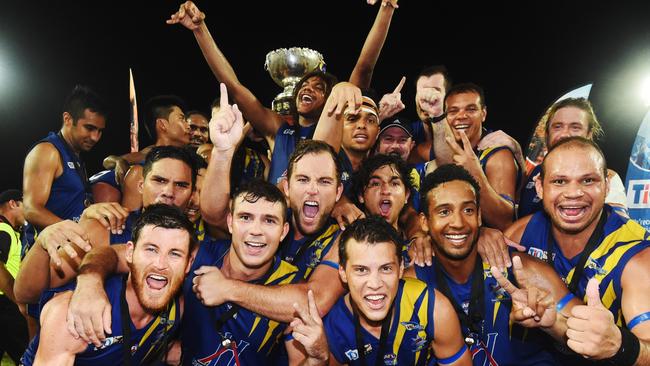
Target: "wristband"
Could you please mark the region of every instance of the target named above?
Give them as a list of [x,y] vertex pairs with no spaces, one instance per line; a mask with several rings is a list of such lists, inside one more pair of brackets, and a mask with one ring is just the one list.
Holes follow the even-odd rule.
[[629,322],[627,324],[627,329],[631,330],[633,328],[637,325],[646,321],[650,320],[650,312],[645,312],[635,317]]
[[572,295],[574,294],[570,292],[566,295],[557,303],[556,308],[556,310],[559,314],[563,308],[576,296]]
[[446,113],[442,113],[440,116],[434,117],[430,117],[425,121],[431,124],[437,123],[443,121],[446,117],[447,116]]
[[636,363],[640,350],[640,343],[638,338],[626,328],[619,327],[621,334],[621,346],[615,355],[605,360],[610,364],[617,366],[631,366]]

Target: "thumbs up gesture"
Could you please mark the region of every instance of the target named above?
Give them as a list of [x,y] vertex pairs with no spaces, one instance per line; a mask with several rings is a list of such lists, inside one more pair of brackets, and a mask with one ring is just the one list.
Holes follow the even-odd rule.
[[587,305],[579,305],[572,308],[571,315],[567,321],[567,345],[577,353],[582,355],[586,358],[595,359],[605,359],[614,356],[620,348],[622,339],[620,329],[615,325],[613,314],[602,304],[599,293],[599,282],[594,278],[589,280],[586,290]]

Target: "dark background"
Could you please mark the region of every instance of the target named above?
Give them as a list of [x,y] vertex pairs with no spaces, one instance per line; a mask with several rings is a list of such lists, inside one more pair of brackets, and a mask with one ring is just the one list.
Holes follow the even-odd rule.
[[[494,1],[478,3],[401,0],[374,75],[373,86],[380,94],[392,90],[402,75],[408,76],[403,96],[408,114],[414,118],[414,77],[422,67],[433,64],[446,64],[455,82],[472,81],[485,87],[488,110],[487,128],[505,130],[526,146],[535,122],[545,108],[565,92],[593,81],[592,99],[607,136],[601,143],[611,166],[624,177],[634,136],[647,109],[639,98],[641,81],[650,74],[650,1],[595,4],[587,1],[565,3],[556,1],[503,3]],[[91,174],[99,170],[101,159],[110,153],[127,153],[129,146],[128,68],[133,67],[139,107],[155,94],[174,93],[186,99],[190,107],[208,111],[210,102],[218,95],[218,84],[205,63],[191,32],[180,26],[167,26],[165,21],[181,2],[164,0],[123,2],[65,1],[36,3],[15,1],[3,5],[0,17],[0,153],[3,161],[0,188],[21,187],[23,159],[31,145],[51,130],[60,129],[63,99],[76,83],[89,84],[107,99],[112,108],[104,138],[85,158]],[[242,81],[268,106],[279,90],[263,67],[266,53],[276,48],[298,46],[316,49],[323,54],[329,71],[347,80],[378,9],[361,0],[303,1],[214,1],[198,1],[198,6],[206,12],[209,29]]]

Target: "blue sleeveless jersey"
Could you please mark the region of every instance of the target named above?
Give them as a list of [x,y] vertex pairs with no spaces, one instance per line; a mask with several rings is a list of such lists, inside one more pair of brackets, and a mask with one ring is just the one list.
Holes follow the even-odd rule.
[[[48,200],[44,207],[62,219],[70,219],[78,222],[81,215],[86,206],[84,201],[92,202],[91,192],[87,192],[85,183],[81,178],[77,170],[77,163],[83,167],[83,162],[78,158],[67,147],[66,143],[55,132],[50,132],[47,137],[41,140],[35,145],[46,142],[51,144],[58,150],[63,170],[61,175],[53,180]],[[36,228],[29,223],[26,228],[23,244],[23,248],[24,253],[34,244],[36,232],[43,228]]]
[[535,166],[527,178],[525,186],[522,188],[519,200],[518,217],[523,217],[539,211],[543,211],[543,206],[541,198],[538,197],[535,187],[535,184],[533,178],[541,173],[541,164],[537,166]]
[[338,157],[341,168],[341,182],[343,185],[343,194],[347,197],[354,202],[357,200],[354,196],[353,187],[353,177],[356,172],[353,170],[353,166],[344,150],[343,151],[342,147],[338,154]]
[[[542,345],[527,339],[525,330],[518,326],[510,323],[510,313],[512,306],[512,302],[508,293],[498,285],[497,281],[493,278],[488,264],[483,262],[484,290],[484,319],[482,323],[482,334],[471,334],[480,340],[471,346],[470,350],[472,355],[473,365],[478,366],[535,365],[558,365],[552,355],[544,350]],[[447,283],[456,301],[467,313],[471,296],[472,275],[465,284],[458,284],[445,273],[443,269]],[[438,288],[435,265],[424,267],[415,266],[417,278],[425,282],[428,286]],[[470,329],[463,327],[463,337],[470,336]],[[513,281],[514,275],[509,271],[508,278]]]
[[[628,261],[635,255],[650,246],[650,233],[634,221],[623,217],[613,211],[610,205],[604,205],[604,211],[608,216],[604,229],[604,234],[600,239],[600,243],[586,261],[582,277],[579,280],[576,296],[586,301],[585,296],[586,287],[588,280],[595,276],[600,282],[600,292],[603,305],[611,311],[618,326],[625,326],[625,320],[622,315],[621,306],[622,293],[621,282],[621,275]],[[555,255],[553,259],[554,268],[567,284],[571,282],[575,267],[579,259],[579,254],[573,258],[565,257],[550,233],[551,222],[544,211],[538,211],[531,218],[525,229],[520,244],[526,247],[529,254],[545,261],[547,257],[547,245],[549,239],[553,241]]]
[[[435,292],[427,287],[422,281],[410,278],[400,280],[398,291],[394,300],[392,320],[387,339],[386,353],[382,355],[385,365],[422,365],[435,364],[435,357],[429,349],[434,336],[434,318]],[[345,303],[345,297],[341,297],[325,317],[323,321],[331,353],[340,364],[361,365],[356,341],[354,320],[354,316]],[[367,365],[374,365],[378,356],[379,344],[380,340],[361,327]]]
[[337,223],[330,219],[322,229],[313,235],[304,237],[299,240],[294,240],[294,229],[292,228],[278,250],[278,256],[283,260],[297,267],[299,272],[297,277],[307,280],[315,268],[322,262],[323,258],[327,255],[340,234],[341,231]]
[[[227,320],[218,332],[216,328],[217,320],[233,306],[229,303],[214,307],[205,307],[192,290],[192,281],[195,276],[194,271],[203,265],[222,267],[223,259],[230,249],[230,241],[224,240],[210,245],[201,245],[195,259],[191,270],[184,283],[183,292],[185,299],[184,325],[181,332],[184,365],[223,366],[246,365],[262,365],[269,364],[269,356],[279,341],[286,326],[245,309],[241,308],[232,317]],[[298,281],[297,268],[275,257],[270,274],[252,282],[258,284],[275,285],[292,283]],[[226,339],[230,341],[230,346],[223,346],[222,341]]]
[[307,127],[299,127],[293,126],[285,122],[279,129],[275,137],[274,147],[272,155],[268,181],[273,184],[277,184],[288,168],[289,158],[293,152],[298,141],[302,139],[312,139],[317,124]]
[[[120,302],[123,285],[123,275],[109,277],[105,283],[105,291],[112,306],[111,315],[112,334],[104,341],[102,346],[98,348],[91,344],[83,352],[76,355],[75,365],[106,366],[124,365],[123,333]],[[177,296],[170,305],[168,317],[161,313],[141,329],[136,329],[130,320],[131,331],[130,335],[131,351],[131,365],[142,364],[144,360],[152,361],[152,357],[165,346],[165,334],[170,340],[179,330],[181,317],[179,300]],[[26,366],[32,365],[35,357],[39,342],[39,335],[37,335],[30,344],[21,361]],[[73,289],[74,285],[47,291],[58,292]]]

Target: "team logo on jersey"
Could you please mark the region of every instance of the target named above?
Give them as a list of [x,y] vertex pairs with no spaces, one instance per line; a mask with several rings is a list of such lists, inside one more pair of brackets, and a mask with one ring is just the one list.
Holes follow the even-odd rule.
[[121,336],[107,337],[98,348],[96,345],[93,349],[95,351],[99,350],[104,349],[114,344],[118,344],[123,342],[123,336],[119,335]]
[[418,352],[427,347],[428,341],[425,337],[419,335],[414,338],[412,338],[413,344],[413,352]]
[[528,254],[534,257],[544,261],[547,260],[547,255],[546,251],[543,250],[538,248],[532,247],[531,246],[528,250]]
[[67,166],[71,169],[75,169],[75,164],[72,162],[67,162]]
[[600,266],[598,264],[592,257],[588,258],[586,268],[593,269],[591,270],[595,270],[596,274],[601,275],[606,275],[607,273],[607,271],[605,270]]
[[349,180],[350,178],[350,174],[347,172],[342,172],[341,175],[341,181],[345,182]]
[[359,359],[359,354],[357,349],[351,349],[344,352],[347,358],[352,361],[355,360]]
[[510,299],[508,294],[506,290],[501,286],[497,283],[498,284],[490,285],[490,286],[494,296],[493,302],[497,302],[506,301]]
[[384,355],[384,365],[392,366],[393,365],[397,365],[397,357],[395,354],[392,353]]
[[407,331],[418,330],[423,330],[424,328],[423,326],[416,322],[400,322],[401,325],[404,326]]
[[288,135],[293,135],[295,131],[294,129],[285,129],[283,132],[283,134]]

